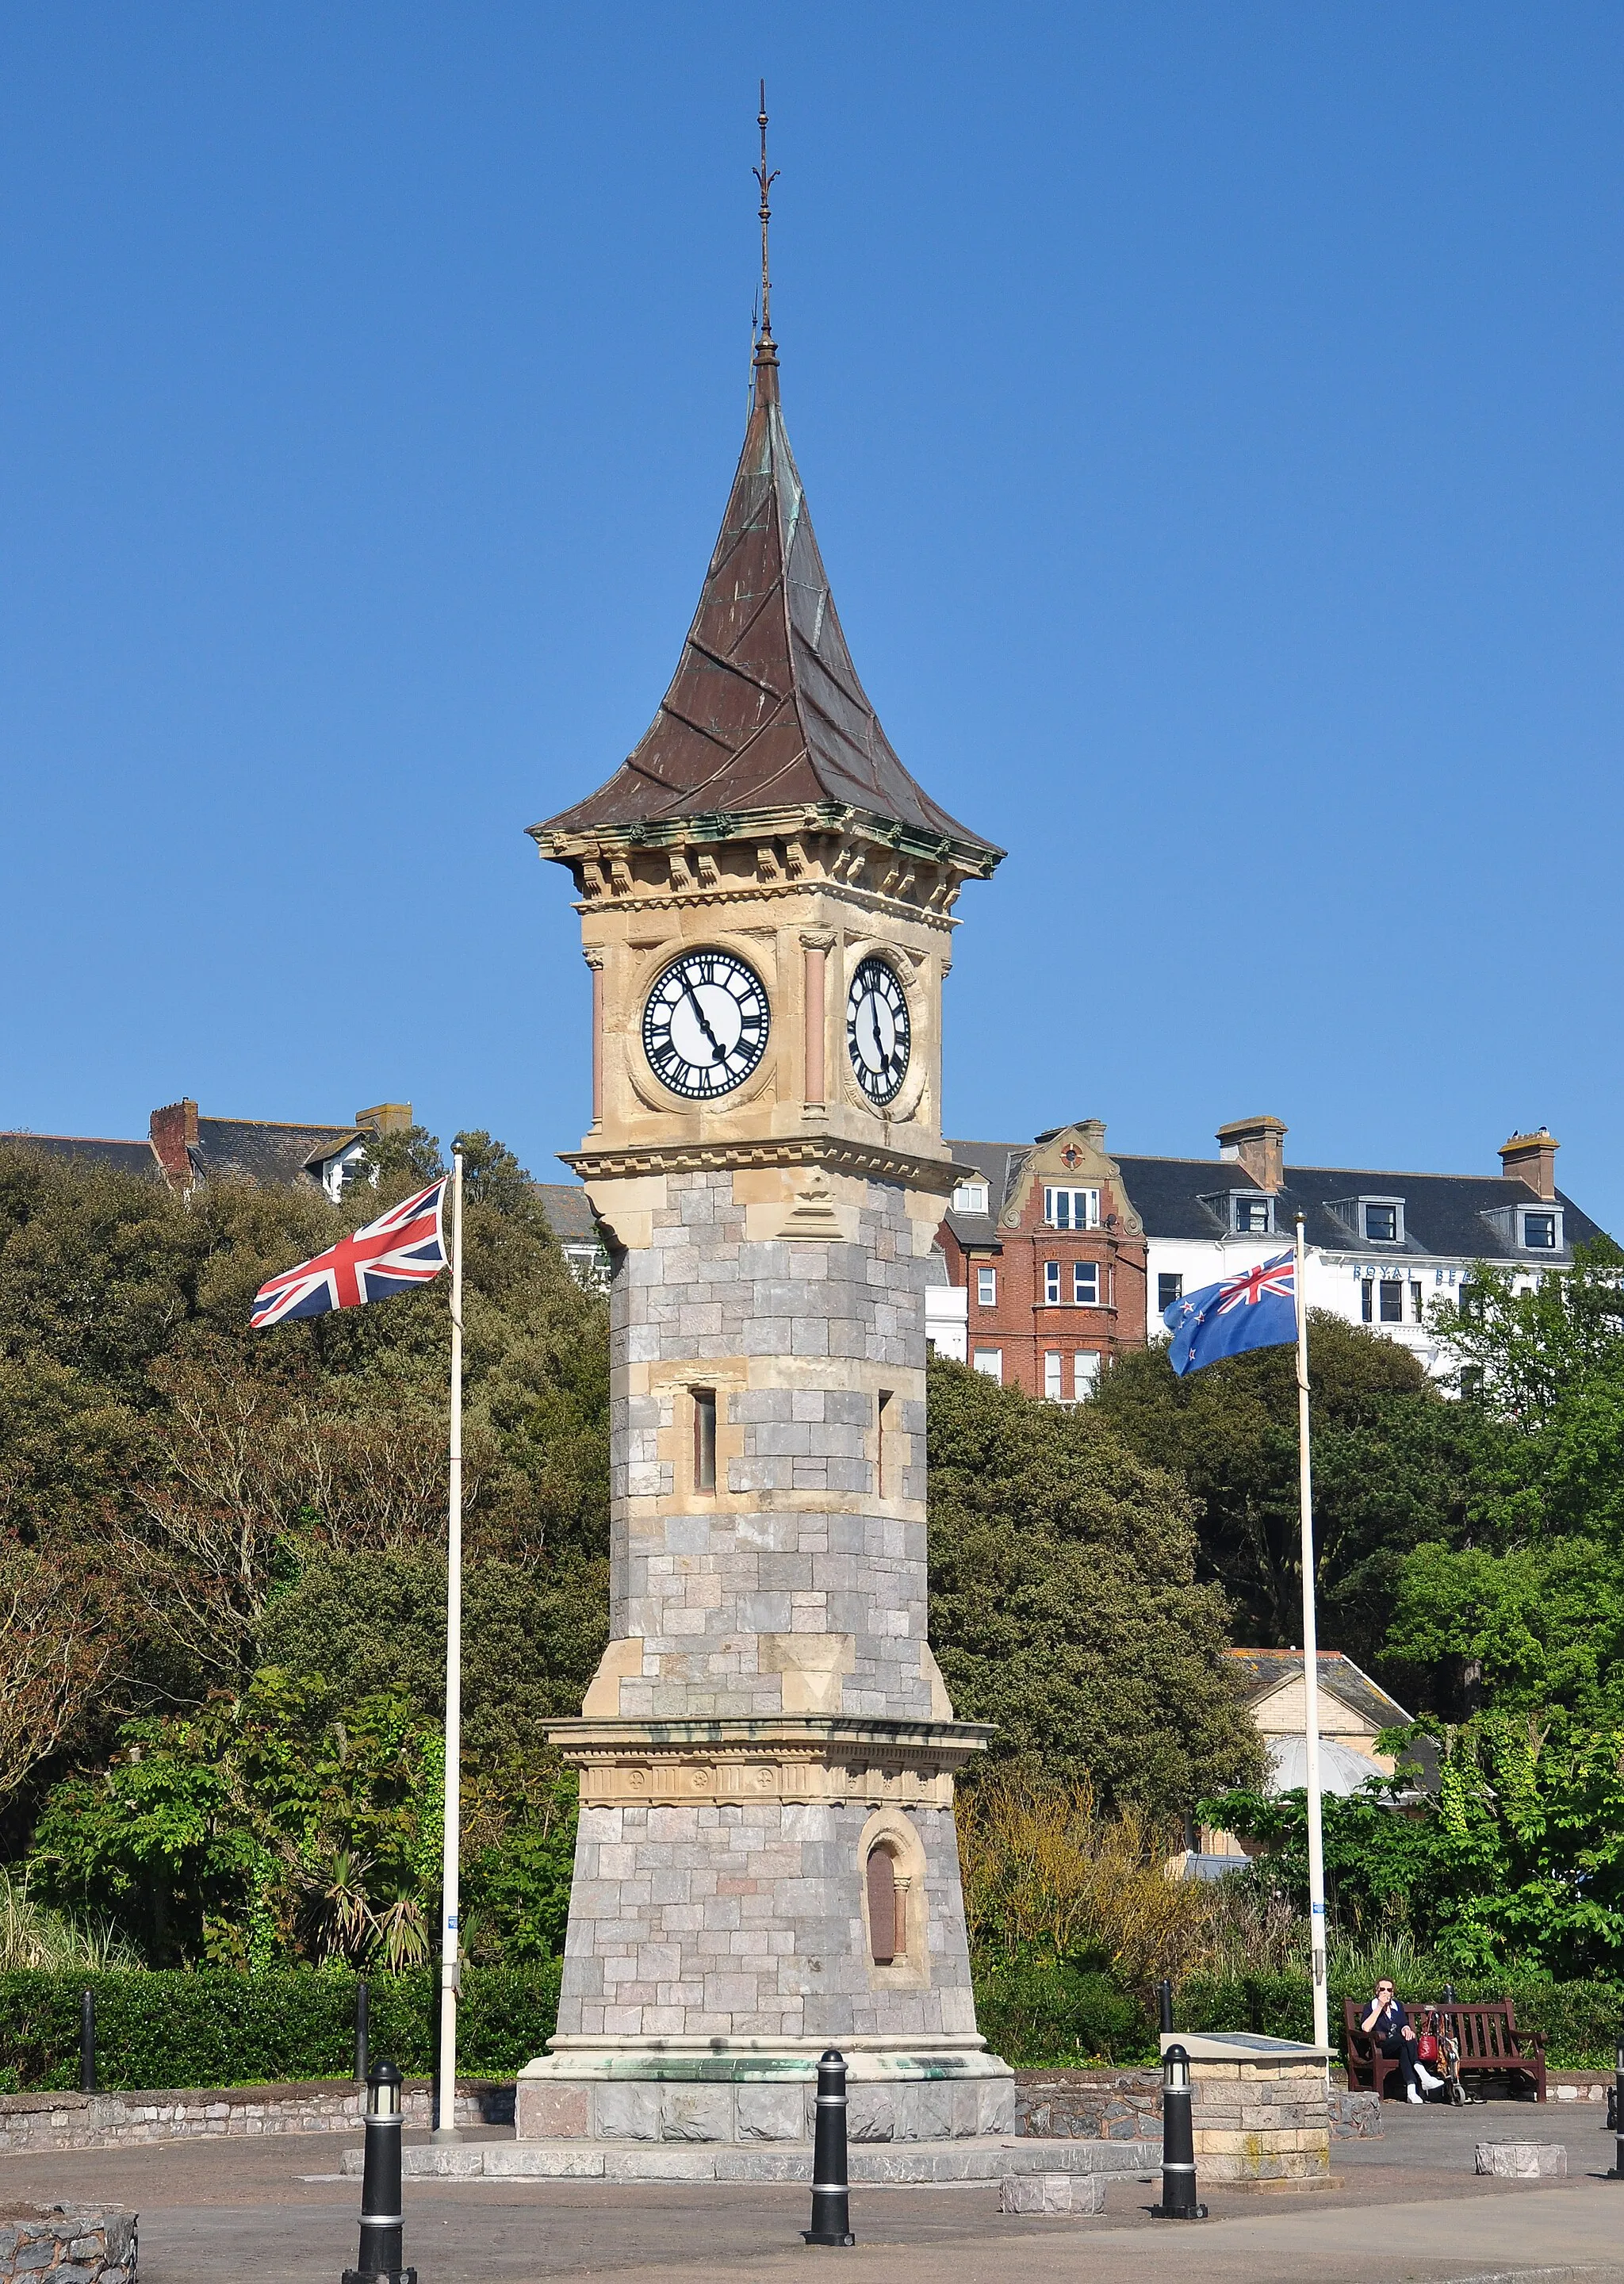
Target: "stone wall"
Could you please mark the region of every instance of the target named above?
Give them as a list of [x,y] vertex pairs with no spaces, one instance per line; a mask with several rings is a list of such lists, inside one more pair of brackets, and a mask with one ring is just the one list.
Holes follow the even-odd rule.
[[43,2207],[0,2206],[0,2284],[36,2284],[37,2279],[57,2277],[61,2284],[135,2284],[137,2271],[137,2217],[121,2209],[62,2205]]
[[1306,2186],[1330,2178],[1330,2111],[1323,2062],[1300,2063],[1293,2060],[1217,2061],[1194,2055],[1191,2061],[1192,2120],[1198,2178],[1209,2183],[1270,2187]]
[[[94,2094],[47,2092],[0,2096],[0,2153],[98,2147],[193,2138],[253,2137],[280,2133],[361,2130],[364,2109],[364,2089],[349,2080],[230,2089],[144,2090]],[[470,2081],[459,2083],[456,2110],[459,2125],[496,2122],[511,2089]],[[407,2081],[403,2105],[407,2124],[425,2128],[432,2124],[430,2083],[420,2079]]]

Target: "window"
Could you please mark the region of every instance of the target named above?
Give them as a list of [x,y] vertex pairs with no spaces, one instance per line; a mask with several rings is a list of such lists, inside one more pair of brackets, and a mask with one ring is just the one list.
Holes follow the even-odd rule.
[[1460,1393],[1464,1399],[1481,1398],[1484,1389],[1485,1375],[1483,1367],[1475,1365],[1462,1365],[1459,1374]]
[[1373,1279],[1366,1278],[1361,1280],[1361,1314],[1362,1322],[1369,1323],[1373,1320]]
[[1058,1262],[1050,1261],[1043,1263],[1044,1294],[1045,1302],[1051,1305],[1058,1304],[1061,1297],[1061,1264]]
[[988,1185],[984,1181],[967,1180],[958,1183],[952,1193],[951,1204],[953,1210],[967,1213],[985,1214],[988,1208]]
[[890,1966],[906,1952],[906,1933],[903,1912],[906,1890],[897,1883],[894,1858],[887,1847],[882,1845],[872,1848],[865,1863],[871,1958],[875,1965]]
[[714,1492],[716,1487],[716,1396],[714,1390],[696,1389],[692,1391],[694,1412],[694,1488],[699,1491]]
[[1078,1305],[1098,1306],[1098,1263],[1081,1261],[1073,1263],[1073,1301]]
[[1558,1243],[1557,1216],[1553,1213],[1540,1213],[1529,1212],[1523,1215],[1523,1244],[1526,1249],[1555,1250]]
[[1062,1354],[1057,1350],[1044,1354],[1044,1396],[1050,1400],[1059,1400],[1062,1396]]
[[1457,1310],[1459,1317],[1464,1321],[1482,1321],[1482,1288],[1464,1278],[1458,1289]]
[[1363,1208],[1364,1233],[1367,1242],[1393,1243],[1399,1240],[1398,1208],[1395,1204],[1366,1204]]
[[997,1348],[976,1348],[972,1355],[973,1370],[996,1381],[1002,1381],[1002,1349]]
[[1384,1324],[1396,1324],[1402,1322],[1403,1284],[1401,1280],[1384,1278],[1379,1282],[1379,1320]]
[[1096,1352],[1076,1352],[1074,1356],[1074,1393],[1076,1400],[1081,1403],[1092,1396],[1097,1386],[1101,1357]]
[[993,1307],[996,1302],[997,1272],[995,1267],[979,1265],[976,1273],[978,1306]]
[[1237,1196],[1234,1201],[1234,1229],[1240,1233],[1269,1233],[1272,1225],[1271,1201],[1266,1197]]
[[1425,1306],[1423,1287],[1419,1280],[1411,1280],[1409,1289],[1413,1320],[1418,1325],[1425,1323]]
[[1183,1295],[1182,1273],[1163,1273],[1158,1276],[1158,1312],[1163,1314],[1170,1307],[1182,1302]]
[[1100,1193],[1097,1188],[1085,1189],[1044,1187],[1044,1220],[1049,1226],[1058,1228],[1091,1229],[1100,1226]]
[[894,1391],[882,1389],[878,1392],[877,1409],[876,1486],[878,1496],[883,1498],[894,1494],[892,1477],[894,1471],[889,1444],[894,1443]]

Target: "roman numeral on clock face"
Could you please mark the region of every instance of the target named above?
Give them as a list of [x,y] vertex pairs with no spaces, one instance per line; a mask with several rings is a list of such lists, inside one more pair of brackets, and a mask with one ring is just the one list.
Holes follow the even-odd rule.
[[747,963],[723,950],[683,953],[662,971],[647,995],[642,1025],[643,1044],[652,1072],[673,1092],[691,1099],[714,1099],[734,1091],[756,1070],[766,1050],[770,1015],[764,985]]

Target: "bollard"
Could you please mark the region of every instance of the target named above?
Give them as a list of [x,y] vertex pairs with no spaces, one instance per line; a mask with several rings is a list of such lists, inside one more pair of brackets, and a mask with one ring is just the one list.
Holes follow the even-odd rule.
[[1615,2081],[1610,2105],[1612,2115],[1607,2122],[1615,2133],[1615,2163],[1605,2177],[1616,2180],[1624,2179],[1624,2039],[1620,2039],[1615,2050]]
[[365,2085],[369,2073],[370,1992],[367,1981],[363,1978],[357,1983],[355,2014],[355,2077],[357,2083]]
[[847,2125],[847,2065],[839,2051],[832,2047],[821,2056],[818,2068],[813,2171],[811,2228],[801,2233],[808,2246],[852,2247],[855,2241],[850,2228]]
[[1159,2029],[1161,2032],[1170,2034],[1174,2029],[1173,2012],[1173,1992],[1170,1979],[1163,1978],[1159,1985]]
[[1206,2219],[1208,2208],[1197,2202],[1190,2061],[1186,2050],[1175,2042],[1164,2053],[1163,2124],[1163,2201],[1151,2209],[1153,2218],[1180,2220]]
[[369,2073],[358,2265],[343,2272],[342,2284],[418,2284],[415,2268],[402,2266],[402,2075],[393,2062],[384,2060]]
[[80,2045],[80,2092],[90,2095],[97,2091],[96,2069],[95,1999],[93,1990],[86,1988],[82,1991],[80,2013],[81,2022]]

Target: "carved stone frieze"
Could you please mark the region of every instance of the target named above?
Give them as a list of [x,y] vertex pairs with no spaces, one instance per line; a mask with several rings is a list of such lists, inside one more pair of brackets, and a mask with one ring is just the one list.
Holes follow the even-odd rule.
[[806,1805],[857,1801],[873,1807],[951,1808],[955,1774],[973,1753],[983,1749],[992,1731],[981,1724],[847,1721],[810,1717],[754,1721],[646,1722],[582,1718],[560,1722],[548,1731],[566,1763],[579,1769],[582,1804],[604,1806],[782,1803]]

